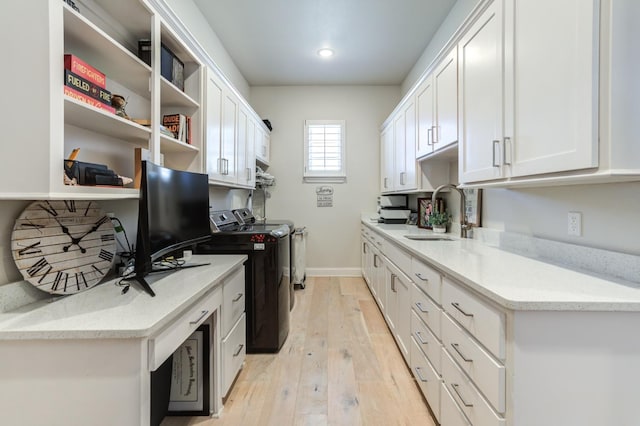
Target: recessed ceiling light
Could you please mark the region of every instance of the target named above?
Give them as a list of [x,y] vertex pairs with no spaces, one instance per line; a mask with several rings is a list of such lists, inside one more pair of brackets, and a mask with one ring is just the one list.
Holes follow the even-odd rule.
[[332,49],[328,48],[323,48],[319,50],[318,50],[317,54],[322,57],[329,57],[333,56],[334,52]]

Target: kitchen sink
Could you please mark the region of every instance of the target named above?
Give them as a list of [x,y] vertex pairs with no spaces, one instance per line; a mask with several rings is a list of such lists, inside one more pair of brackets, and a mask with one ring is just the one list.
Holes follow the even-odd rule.
[[453,239],[445,236],[433,235],[404,235],[404,237],[411,240],[430,241],[453,241]]

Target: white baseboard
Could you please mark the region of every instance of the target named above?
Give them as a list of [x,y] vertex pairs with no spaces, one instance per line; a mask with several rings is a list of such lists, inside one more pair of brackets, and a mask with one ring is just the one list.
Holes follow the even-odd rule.
[[362,277],[362,272],[361,268],[357,267],[353,267],[351,268],[306,268],[305,272],[307,276],[326,277],[332,276],[351,277]]

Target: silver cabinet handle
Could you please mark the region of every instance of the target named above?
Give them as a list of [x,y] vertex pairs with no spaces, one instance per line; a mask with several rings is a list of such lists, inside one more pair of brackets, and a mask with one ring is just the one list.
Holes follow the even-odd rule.
[[232,300],[232,302],[236,302],[240,300],[243,296],[243,293],[238,293],[236,297]]
[[473,407],[473,404],[470,404],[466,402],[465,401],[461,395],[458,390],[458,384],[453,383],[452,382],[451,387],[458,397],[462,403],[465,407]]
[[423,382],[427,382],[428,380],[423,377],[421,373],[421,370],[423,370],[419,367],[415,367],[414,369],[418,378]]
[[203,310],[202,312],[201,310],[201,315],[195,320],[194,321],[190,321],[190,324],[193,325],[198,323],[210,312],[207,310]]
[[418,309],[423,313],[427,313],[430,312],[426,309],[424,307],[421,302],[416,302],[415,304]]
[[367,251],[367,244],[365,243],[363,243],[363,253],[365,253],[366,255]]
[[451,345],[452,347],[462,359],[464,361],[469,363],[473,362],[473,360],[465,357],[464,353],[463,355],[459,348],[459,344],[455,343],[452,343]]
[[415,273],[415,276],[419,278],[419,279],[423,281],[428,282],[428,279],[424,277],[419,273]]
[[388,188],[388,179],[386,176],[384,179],[384,188]]
[[225,175],[228,175],[229,173],[229,160],[227,159],[225,159]]
[[395,284],[395,280],[396,276],[397,275],[393,274],[391,276],[391,290],[394,292],[396,292]]
[[492,158],[492,166],[495,167],[500,167],[500,165],[498,164],[496,164],[496,146],[500,144],[500,141],[498,140],[493,140],[493,144],[492,149],[493,149]]
[[237,350],[233,355],[233,357],[237,357],[240,353],[242,350],[244,346],[243,344],[240,344]]
[[378,257],[377,254],[374,254],[374,266],[376,269],[379,265],[378,266],[377,261]]
[[433,144],[432,139],[433,139],[432,135],[433,131],[433,126],[427,129],[427,144],[428,146],[432,146]]
[[439,133],[440,126],[433,126],[433,144],[440,142],[439,135],[440,131]]
[[405,181],[406,172],[401,172],[400,175],[400,183],[401,185],[405,185],[406,182]]
[[247,174],[247,180],[250,181],[252,176],[251,173],[251,168],[246,168]]
[[[511,150],[511,138],[509,137],[505,137],[504,139],[503,158],[503,165],[511,166],[511,161],[507,162],[507,147],[509,147],[510,152]],[[511,155],[508,156],[511,157]]]
[[451,305],[465,316],[469,317],[473,317],[475,315],[465,312],[461,307],[460,309],[459,303],[455,302],[452,302]]
[[422,337],[422,333],[419,331],[417,331],[414,333],[418,341],[422,344],[428,344],[428,341],[425,341]]

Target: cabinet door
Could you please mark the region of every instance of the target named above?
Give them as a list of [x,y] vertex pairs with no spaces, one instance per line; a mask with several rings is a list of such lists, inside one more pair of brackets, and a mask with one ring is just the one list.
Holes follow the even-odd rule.
[[237,139],[237,184],[246,187],[255,187],[255,181],[254,170],[255,168],[255,152],[254,148],[255,140],[255,122],[250,116],[248,112],[244,107],[240,107],[238,114]]
[[206,113],[206,129],[205,133],[206,145],[206,170],[210,180],[219,180],[222,178],[221,171],[222,173],[221,160],[222,154],[221,150],[222,108],[223,87],[222,83],[213,72],[209,69],[207,78]]
[[507,153],[511,158],[511,176],[520,176],[580,169],[598,166],[598,135],[597,131],[598,97],[598,24],[598,1],[573,0],[560,2],[552,0],[529,1],[517,0],[507,0],[505,12],[507,73],[505,98],[507,102],[505,136],[510,137],[511,146],[507,145]]
[[458,141],[458,89],[457,56],[457,48],[455,47],[442,62],[441,62],[435,70],[433,76],[433,80],[435,99],[435,127],[433,131],[433,146],[434,150],[438,150],[448,146]]
[[417,189],[416,174],[416,129],[415,102],[411,99],[402,109],[393,120],[394,132],[394,154],[395,158],[394,183],[394,189],[398,191]]
[[381,163],[380,167],[381,173],[381,192],[383,193],[392,192],[394,187],[394,163],[395,159],[394,152],[394,132],[393,121],[381,132]]
[[263,130],[262,125],[256,123],[256,159],[264,164],[268,166],[270,157],[270,135]]
[[417,91],[416,99],[417,109],[417,130],[416,153],[416,159],[431,153],[433,149],[434,106],[433,80],[431,74],[421,85]]
[[503,0],[495,0],[469,29],[458,44],[459,88],[460,121],[459,126],[459,175],[461,183],[496,179],[503,177],[503,169],[501,158],[501,146],[503,133]]
[[396,321],[397,331],[396,329],[398,344],[401,349],[402,354],[408,364],[410,363],[411,327],[411,307],[410,305],[411,283],[404,274],[402,275],[397,275],[396,280],[395,288],[397,295],[397,317]]
[[393,268],[389,263],[385,263],[384,289],[386,302],[383,314],[391,333],[395,336],[396,334],[397,307],[396,274]]
[[236,151],[238,110],[238,100],[229,92],[225,92],[223,102],[222,126],[221,161],[222,170],[221,174],[223,179],[228,182],[235,183],[237,179],[236,162]]

